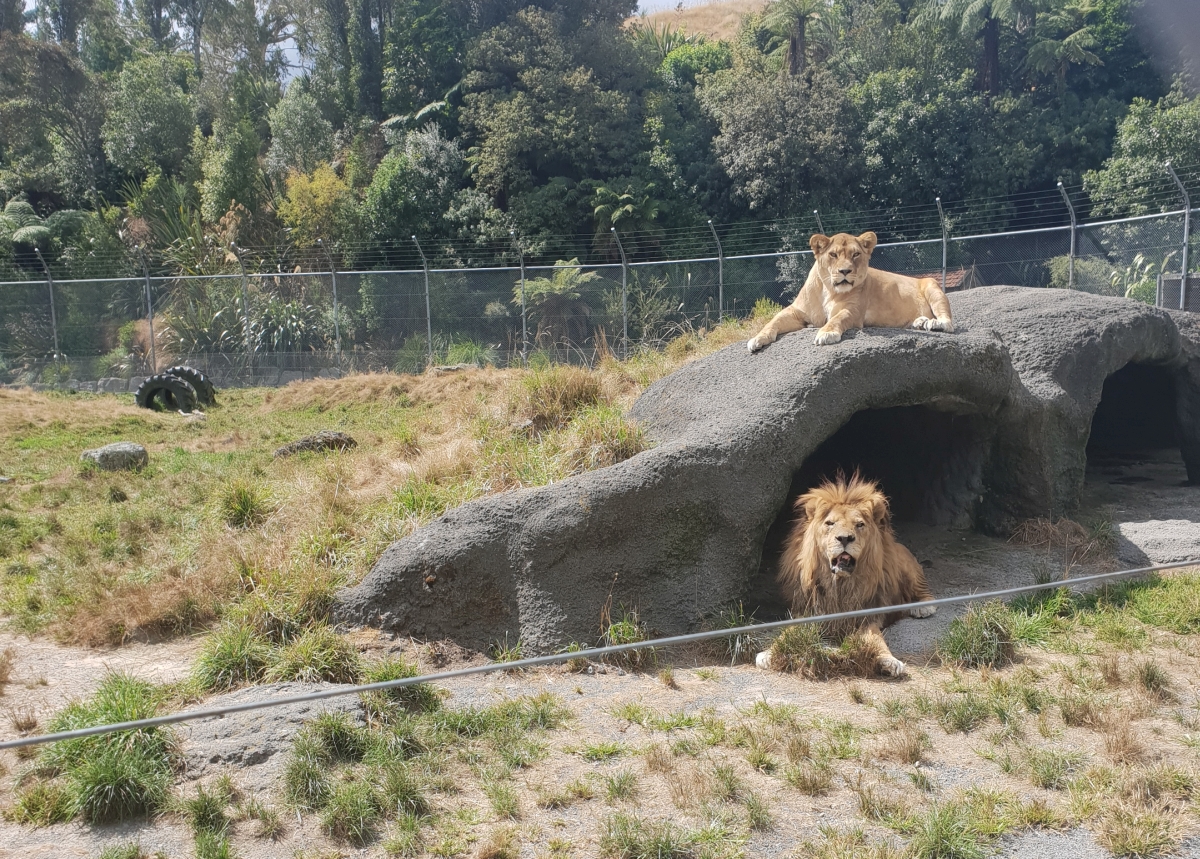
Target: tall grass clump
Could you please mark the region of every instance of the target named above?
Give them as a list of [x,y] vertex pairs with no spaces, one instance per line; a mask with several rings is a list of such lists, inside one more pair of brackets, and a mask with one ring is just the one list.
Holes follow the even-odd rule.
[[361,660],[355,647],[326,624],[319,624],[304,631],[292,642],[280,649],[274,663],[265,676],[272,681],[292,680],[307,682],[355,683],[361,679],[363,671]]
[[225,622],[206,638],[193,666],[193,677],[201,688],[207,691],[222,691],[259,680],[265,672],[270,662],[272,654],[271,647],[249,628],[233,622]]
[[568,365],[554,364],[534,368],[522,377],[515,396],[514,409],[518,416],[529,421],[532,428],[537,431],[564,427],[576,413],[585,408],[597,406],[605,400],[600,378],[588,369]]
[[955,618],[937,644],[938,655],[944,662],[957,664],[968,668],[999,667],[1011,664],[1015,657],[1015,642],[1013,610],[1001,602],[993,600],[982,604],[972,604],[962,616]]
[[264,523],[273,509],[269,495],[264,488],[257,484],[243,480],[234,480],[223,491],[219,500],[219,507],[222,520],[231,527],[241,529],[251,528]]
[[[437,710],[441,705],[441,695],[436,688],[424,682],[370,693],[363,696],[370,709],[371,701],[389,702],[415,713],[427,713]],[[364,672],[364,680],[368,683],[376,683],[420,677],[420,667],[401,658],[388,658],[368,666]]]
[[[60,780],[69,794],[71,811],[93,824],[121,820],[160,809],[167,798],[176,758],[174,735],[166,728],[149,728],[63,741],[49,747],[38,756],[35,771],[42,776]],[[56,732],[74,730],[92,726],[150,718],[158,714],[165,695],[161,688],[125,674],[115,673],[107,676],[90,700],[70,704],[51,721],[49,731]],[[17,792],[19,804],[26,792],[35,789],[32,785]],[[64,814],[66,805],[60,803],[58,814]]]
[[834,658],[832,649],[825,644],[818,624],[806,623],[786,628],[773,642],[769,649],[771,656],[771,667],[776,670],[799,673],[805,677],[823,678],[828,676],[833,667]]
[[619,407],[607,404],[597,404],[583,409],[573,419],[570,426],[570,440],[574,449],[572,459],[575,470],[590,470],[610,466],[626,460],[646,449],[648,445],[644,430],[640,425],[626,417]]

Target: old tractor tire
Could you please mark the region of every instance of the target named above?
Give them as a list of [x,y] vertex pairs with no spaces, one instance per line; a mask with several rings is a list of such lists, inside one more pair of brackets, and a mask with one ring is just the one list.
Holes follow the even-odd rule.
[[195,409],[198,395],[194,386],[185,379],[166,373],[151,376],[145,379],[135,392],[135,401],[138,406],[150,409],[190,412]]
[[215,405],[215,387],[209,378],[202,371],[183,365],[177,365],[169,368],[162,373],[183,379],[192,385],[196,392],[198,402],[203,405]]

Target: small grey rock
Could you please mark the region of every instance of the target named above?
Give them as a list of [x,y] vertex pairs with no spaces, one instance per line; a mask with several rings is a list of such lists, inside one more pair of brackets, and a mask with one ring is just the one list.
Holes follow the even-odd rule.
[[[286,755],[279,753],[288,751],[302,725],[325,712],[347,712],[361,721],[361,707],[357,695],[348,695],[314,702],[294,704],[244,712],[188,723],[179,729],[188,777],[200,777],[228,766],[236,767],[239,786],[252,791],[267,790],[277,785]],[[217,709],[223,706],[248,703],[344,687],[345,685],[291,682],[244,688],[214,698],[204,703],[205,709]]]
[[149,459],[147,450],[141,445],[130,442],[118,442],[96,449],[84,451],[81,455],[81,460],[93,462],[101,469],[107,471],[130,470],[138,470],[148,465]]
[[101,378],[97,383],[97,391],[107,393],[123,393],[127,391],[128,383],[125,379],[114,377]]
[[350,435],[340,432],[323,430],[315,434],[285,445],[276,450],[274,456],[277,458],[289,456],[301,452],[317,452],[327,450],[344,450],[356,447],[357,443]]
[[7,484],[13,482],[13,478],[8,477],[4,476],[0,476],[0,484]]

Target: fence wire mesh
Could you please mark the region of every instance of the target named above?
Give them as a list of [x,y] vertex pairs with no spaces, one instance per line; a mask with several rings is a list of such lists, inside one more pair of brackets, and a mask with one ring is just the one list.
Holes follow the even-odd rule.
[[[642,348],[657,348],[681,333],[711,328],[724,317],[745,318],[761,299],[786,303],[799,291],[812,261],[808,250],[755,255],[601,265],[571,265],[439,270],[261,273],[53,282],[32,280],[0,284],[0,382],[101,391],[131,391],[149,374],[183,362],[204,370],[220,385],[281,385],[298,379],[367,371],[419,372],[431,364],[516,364],[541,356],[552,361],[590,364],[606,353],[625,355]],[[999,284],[1073,289],[1178,307],[1184,221],[1183,212],[1080,225],[1073,236],[1070,227],[879,245],[871,265],[884,270],[946,279],[947,291]],[[1200,306],[1200,294],[1189,278],[1188,306]],[[1200,240],[1192,236],[1188,258],[1200,259]]]

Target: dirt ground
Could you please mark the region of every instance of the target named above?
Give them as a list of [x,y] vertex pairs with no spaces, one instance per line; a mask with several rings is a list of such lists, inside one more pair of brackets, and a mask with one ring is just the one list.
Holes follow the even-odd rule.
[[[893,650],[911,666],[908,678],[813,682],[727,662],[702,651],[672,654],[648,673],[627,672],[608,665],[585,674],[550,668],[518,674],[492,674],[445,683],[448,706],[478,705],[544,691],[556,694],[576,716],[566,728],[548,732],[545,759],[513,776],[522,811],[515,820],[497,821],[486,796],[473,784],[452,797],[437,797],[435,804],[462,809],[461,853],[436,854],[475,856],[491,831],[502,825],[516,828],[521,857],[597,856],[598,821],[617,811],[660,814],[695,828],[712,812],[679,796],[687,785],[703,785],[714,761],[736,763],[743,786],[765,800],[773,820],[768,828],[751,830],[742,850],[747,857],[790,857],[804,841],[821,841],[823,827],[862,827],[871,838],[900,843],[893,833],[862,818],[854,786],[866,780],[898,792],[912,792],[913,766],[888,761],[874,753],[892,730],[878,705],[925,690],[936,695],[951,673],[931,660],[931,646],[957,612],[949,607],[930,619],[903,621],[887,632]],[[1178,456],[1156,455],[1100,462],[1090,471],[1082,519],[1109,516],[1117,536],[1117,551],[1071,567],[1058,550],[1016,544],[973,533],[904,525],[899,534],[925,564],[933,591],[938,597],[1031,583],[1037,576],[1078,575],[1190,554],[1200,537],[1200,488],[1187,486]],[[671,744],[672,733],[641,727],[614,713],[632,701],[661,713],[709,711],[732,726],[746,720],[756,702],[793,705],[807,719],[844,720],[856,725],[863,754],[837,762],[831,791],[815,798],[789,788],[778,775],[747,766],[743,756],[723,747],[693,758],[679,757],[671,775],[649,772],[644,751],[653,744]],[[107,671],[121,670],[161,683],[183,678],[199,643],[195,640],[129,645],[113,650],[86,650],[1,634],[0,649],[12,647],[16,656],[12,676],[0,697],[0,738],[14,737],[19,717],[34,717],[42,727],[67,701],[88,695]],[[147,852],[182,858],[196,855],[192,835],[178,819],[166,818],[97,828],[74,823],[35,830],[0,819],[0,857],[94,857],[104,846],[137,840]],[[1062,805],[1063,792],[1033,787],[1027,777],[1005,772],[986,756],[994,747],[984,730],[949,734],[932,722],[922,725],[933,745],[917,768],[933,785],[935,799],[969,786],[981,786]],[[1167,646],[1157,656],[1179,693],[1173,705],[1147,705],[1136,727],[1154,759],[1200,765],[1197,749],[1176,744],[1196,717],[1200,652]],[[267,790],[262,798],[281,809],[287,828],[278,840],[254,839],[247,823],[234,828],[233,851],[244,859],[303,856],[385,856],[380,842],[359,850],[326,839],[313,816],[301,820]],[[1003,837],[989,848],[997,855],[1028,859],[1109,856],[1085,828],[1033,829]],[[538,805],[538,790],[628,770],[638,777],[635,797],[607,804],[603,796],[551,810]],[[1052,726],[1053,745],[1099,759],[1096,733],[1058,723]],[[358,638],[367,652],[400,651],[430,667],[428,646],[364,632]],[[1024,652],[1020,666],[1050,677],[1074,657],[1034,649]],[[7,802],[23,763],[11,751],[0,754],[0,802]],[[578,753],[584,746],[613,742],[620,751],[605,761],[589,762]],[[1186,837],[1176,855],[1200,858],[1200,838]],[[654,672],[670,664],[674,688]],[[459,653],[452,666],[480,660]]]

